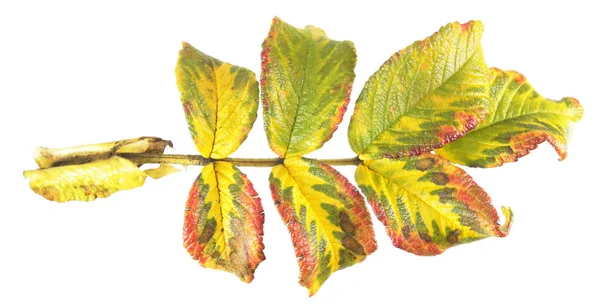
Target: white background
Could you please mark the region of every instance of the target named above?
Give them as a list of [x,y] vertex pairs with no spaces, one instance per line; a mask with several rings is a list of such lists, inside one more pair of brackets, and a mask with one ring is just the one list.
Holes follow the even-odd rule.
[[[217,1],[167,4],[108,2],[95,4],[17,1],[0,3],[0,120],[2,140],[0,186],[0,307],[131,307],[272,306],[400,306],[481,307],[530,306],[599,307],[599,222],[598,113],[598,10],[573,0],[559,4],[539,2],[484,1],[395,4],[372,1],[331,3],[322,0],[266,3],[255,1],[238,4]],[[417,257],[393,247],[380,222],[374,221],[379,249],[364,262],[333,274],[317,294],[309,300],[306,290],[297,284],[298,269],[288,234],[272,203],[267,183],[269,169],[244,168],[262,198],[266,217],[264,243],[267,259],[257,269],[255,282],[243,284],[233,274],[202,268],[186,254],[181,238],[184,206],[189,188],[200,170],[197,166],[158,181],[148,180],[146,186],[89,203],[52,203],[31,192],[21,171],[36,168],[30,152],[36,146],[61,147],[151,135],[173,140],[177,153],[196,153],[188,132],[175,83],[174,68],[182,39],[214,57],[260,72],[260,46],[275,14],[298,28],[310,23],[326,30],[330,38],[354,40],[358,54],[355,87],[348,113],[331,141],[310,157],[353,157],[346,140],[346,131],[356,98],[368,77],[394,52],[433,33],[448,22],[481,19],[486,27],[483,44],[487,64],[524,73],[536,89],[547,98],[577,97],[585,107],[585,117],[573,127],[568,159],[560,163],[551,147],[545,143],[527,157],[501,168],[468,170],[491,195],[496,206],[510,205],[516,214],[512,233],[505,239],[492,238],[454,248],[437,257]],[[248,139],[233,157],[274,157],[267,145],[260,115]],[[338,169],[353,181],[354,167],[343,167]]]

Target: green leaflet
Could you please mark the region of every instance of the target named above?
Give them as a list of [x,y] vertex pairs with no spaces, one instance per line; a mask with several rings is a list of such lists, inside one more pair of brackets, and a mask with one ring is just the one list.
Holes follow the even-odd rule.
[[459,137],[483,120],[489,87],[487,75],[488,69],[484,61],[480,44],[483,27],[480,21],[472,21],[466,24],[450,23],[423,41],[417,41],[408,47],[396,53],[369,79],[359,97],[349,127],[349,142],[354,152],[358,154],[362,160],[418,154],[427,152]]
[[579,120],[583,115],[583,108],[576,99],[567,97],[557,101],[545,99],[532,88],[523,75],[513,71],[504,71],[494,68],[491,71],[491,79],[489,115],[482,123],[463,137],[435,151],[454,163],[475,167],[493,167],[500,166],[506,162],[512,162],[527,154],[541,143],[547,140],[553,145],[561,160],[567,157],[567,135],[569,125]]
[[258,100],[258,85],[254,73],[243,67],[235,66],[206,55],[189,44],[184,42],[176,67],[176,78],[190,132],[198,150],[203,157],[219,159],[225,158],[235,151],[246,138],[257,116]]
[[352,42],[330,40],[321,29],[311,26],[300,29],[291,26],[276,17],[273,21],[268,36],[263,43],[262,60],[261,87],[266,133],[271,149],[281,157],[302,156],[320,148],[332,135],[341,121],[350,97],[351,88],[355,75],[353,71],[356,63],[356,53]]

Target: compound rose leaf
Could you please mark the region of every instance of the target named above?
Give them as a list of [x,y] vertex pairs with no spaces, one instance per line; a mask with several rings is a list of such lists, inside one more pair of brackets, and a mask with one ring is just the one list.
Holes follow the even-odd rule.
[[472,21],[465,24],[452,23],[443,27],[436,33],[422,41],[417,41],[408,47],[394,54],[367,82],[357,101],[355,110],[349,126],[349,141],[352,149],[363,160],[413,155],[428,152],[460,137],[484,119],[489,88],[488,69],[484,61],[480,41],[484,26],[478,21]]
[[250,282],[254,279],[254,273],[259,264],[265,259],[263,252],[264,246],[262,241],[264,217],[262,206],[259,198],[250,181],[240,170],[229,162],[218,161],[204,166],[200,174],[194,183],[190,191],[185,210],[184,231],[183,235],[184,246],[193,258],[198,261],[204,267],[227,271],[235,274],[241,281]]
[[491,70],[491,80],[489,114],[487,118],[474,129],[461,138],[435,151],[452,162],[473,167],[493,167],[500,166],[506,162],[512,162],[527,154],[541,143],[547,141],[554,147],[561,160],[567,157],[567,141],[569,125],[581,119],[583,112],[583,108],[575,98],[567,97],[557,101],[546,99],[537,93],[520,73],[512,71],[504,71],[495,68]]
[[372,223],[363,198],[355,187],[342,175],[330,166],[315,160],[300,158],[287,158],[284,163],[273,168],[269,179],[273,199],[278,210],[291,235],[300,269],[300,284],[308,289],[310,295],[315,294],[321,286],[333,272],[362,261],[377,248]]
[[253,125],[257,115],[258,101],[258,84],[255,74],[248,69],[227,63],[206,55],[189,44],[184,42],[176,67],[176,79],[190,132],[197,148],[203,157],[219,159],[227,157],[237,149],[246,138]]
[[268,36],[263,43],[261,83],[262,99],[266,133],[271,149],[281,157],[302,156],[319,148],[330,138],[342,119],[349,101],[352,84],[355,76],[356,52],[352,41],[331,41],[321,29],[311,26],[300,29],[291,26],[276,17],[274,17]]
[[448,248],[462,243],[466,243],[492,236],[503,237],[507,235],[512,219],[512,213],[509,208],[502,208],[507,220],[503,226],[498,225],[498,215],[485,191],[475,183],[466,172],[450,163],[438,155],[426,153],[419,156],[403,157],[393,160],[385,159],[364,161],[356,170],[356,181],[372,207],[377,217],[386,227],[387,232],[395,246],[418,255],[433,255],[440,254]]

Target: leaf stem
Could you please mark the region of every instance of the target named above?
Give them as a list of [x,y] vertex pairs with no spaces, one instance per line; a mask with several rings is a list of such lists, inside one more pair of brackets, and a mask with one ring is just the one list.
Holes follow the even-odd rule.
[[[200,155],[166,154],[131,153],[118,153],[117,155],[127,159],[137,164],[144,164],[148,163],[165,164],[194,165],[205,165],[215,161],[224,161],[229,162],[237,166],[248,167],[271,167],[283,163],[283,158],[234,158],[216,159],[206,158]],[[330,159],[316,159],[319,161],[329,165],[336,166],[357,165],[362,161],[357,157],[352,158]]]

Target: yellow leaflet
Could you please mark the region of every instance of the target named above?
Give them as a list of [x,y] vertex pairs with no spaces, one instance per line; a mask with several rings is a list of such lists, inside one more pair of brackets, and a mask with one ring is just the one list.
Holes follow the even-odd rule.
[[174,166],[163,164],[157,168],[150,169],[145,172],[139,169],[137,165],[129,160],[115,155],[134,154],[162,154],[167,146],[172,146],[172,142],[155,137],[140,137],[138,138],[95,144],[65,148],[36,148],[33,154],[40,170],[24,171],[24,176],[30,180],[30,187],[35,192],[50,200],[60,202],[77,200],[86,201],[107,197],[117,191],[143,186],[147,174],[156,179],[178,171]]
[[72,165],[28,171],[23,172],[24,177],[30,180],[30,187],[36,193],[51,201],[63,202],[76,200],[85,201],[91,201],[97,198],[105,198],[117,191],[135,188],[143,185],[147,175],[142,171],[133,163],[116,155],[108,159],[100,160],[89,163],[78,165]]
[[333,272],[360,262],[377,248],[374,236],[370,216],[365,206],[363,198],[354,186],[344,177],[330,166],[317,161],[303,158],[286,158],[283,165],[274,166],[269,180],[273,198],[281,217],[288,228],[293,242],[300,269],[300,284],[308,289],[310,295],[314,295]]
[[218,159],[225,158],[235,151],[246,138],[256,118],[258,105],[258,85],[255,74],[248,69],[227,63],[206,55],[189,44],[184,42],[176,67],[176,78],[190,132],[198,150],[202,156]]
[[238,168],[227,162],[219,161],[205,166],[191,188],[186,205],[184,227],[184,245],[192,257],[205,267],[223,270],[233,273],[241,280],[245,282],[251,282],[254,277],[254,272],[257,267],[264,259],[262,238],[264,217],[261,202],[252,184]]
[[507,208],[502,208],[507,220],[503,226],[498,225],[498,215],[485,191],[475,183],[467,173],[437,155],[427,153],[419,156],[403,157],[393,160],[384,159],[364,161],[357,169],[356,174],[357,183],[371,205],[376,216],[386,226],[387,232],[395,246],[418,255],[436,255],[453,246],[492,236],[502,237],[507,235],[512,217],[512,212]]

